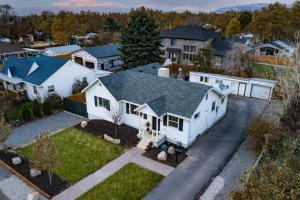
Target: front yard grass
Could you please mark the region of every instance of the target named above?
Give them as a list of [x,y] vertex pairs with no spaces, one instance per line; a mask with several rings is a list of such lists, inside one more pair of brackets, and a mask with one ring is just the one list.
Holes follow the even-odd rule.
[[274,77],[276,76],[276,72],[273,66],[269,65],[266,65],[257,63],[253,63],[252,66],[252,67],[254,71],[254,73],[259,75],[263,78],[267,78]]
[[96,186],[79,198],[79,200],[105,199],[110,200],[138,200],[142,198],[158,184],[163,178],[163,176],[156,173],[143,168],[133,163],[129,163],[121,169],[108,178],[100,184]]
[[[57,145],[59,156],[60,165],[54,171],[57,175],[65,179],[71,183],[75,183],[83,178],[99,169],[106,164],[121,155],[124,149],[118,145],[113,144],[108,142],[101,138],[79,130],[74,128],[68,128],[52,136]],[[20,153],[30,159],[32,152],[32,144],[23,148],[19,149]]]

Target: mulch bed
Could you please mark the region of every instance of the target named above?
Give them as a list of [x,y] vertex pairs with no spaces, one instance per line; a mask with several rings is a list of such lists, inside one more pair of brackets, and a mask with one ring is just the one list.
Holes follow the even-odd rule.
[[[26,179],[32,183],[51,197],[52,197],[60,193],[64,190],[68,188],[71,184],[54,174],[52,176],[52,184],[50,187],[49,176],[48,172],[42,170],[42,174],[33,178],[31,176],[30,178],[30,173],[29,160],[23,156],[16,154],[18,153],[9,152],[6,154],[2,151],[0,151],[0,159],[13,169],[19,173]],[[12,162],[12,158],[17,157],[17,156],[21,157],[22,163],[18,165],[14,165]]]
[[178,153],[177,162],[176,161],[176,154],[168,154],[167,156],[167,160],[165,161],[157,160],[157,156],[161,151],[161,149],[160,148],[152,147],[148,147],[143,155],[144,156],[151,159],[161,163],[164,164],[174,167],[177,167],[187,156],[186,151],[187,153],[187,149],[180,147],[177,146],[173,144],[169,143],[167,143],[167,146],[172,146],[180,150],[182,152]]
[[113,123],[103,120],[90,120],[92,121],[88,121],[88,125],[84,128],[81,128],[80,124],[79,124],[73,127],[90,133],[97,136],[102,136],[106,134],[115,139],[120,139],[121,141],[120,145],[126,148],[130,148],[134,147],[138,144],[139,140],[139,138],[137,138],[138,130],[134,128],[124,125],[118,126],[118,137],[115,137],[115,127]]

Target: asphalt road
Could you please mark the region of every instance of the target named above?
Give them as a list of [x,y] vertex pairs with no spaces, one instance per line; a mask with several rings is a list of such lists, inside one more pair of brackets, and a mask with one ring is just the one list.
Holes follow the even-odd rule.
[[143,199],[148,200],[162,200],[166,199],[179,200],[186,200],[199,199],[199,197],[205,190],[212,180],[223,168],[232,156],[246,136],[245,130],[251,122],[254,117],[261,114],[267,105],[267,101],[252,98],[248,98],[236,96],[230,96],[228,104],[228,109],[226,115],[210,129],[204,134],[197,138],[195,142],[189,147],[189,157],[184,161],[171,173],[153,190]]

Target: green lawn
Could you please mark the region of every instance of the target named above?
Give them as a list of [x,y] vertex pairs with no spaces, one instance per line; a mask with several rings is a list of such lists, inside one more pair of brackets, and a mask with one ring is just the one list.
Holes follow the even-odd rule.
[[[117,157],[122,154],[123,148],[118,145],[113,144],[99,137],[94,136],[90,134],[79,130],[74,128],[68,128],[59,133],[52,136],[54,139],[58,148],[60,164],[55,171],[56,174],[64,178],[69,182],[74,183],[80,180],[103,166]],[[22,154],[29,158],[32,153],[32,144],[19,150]]]
[[276,72],[273,66],[269,65],[265,65],[256,63],[254,63],[253,62],[252,67],[255,73],[256,74],[260,75],[262,78],[264,77],[268,78],[277,76],[276,75]]
[[32,102],[26,101],[27,102],[23,102],[18,105],[13,107],[6,115],[6,117],[8,121],[17,120],[21,120],[22,118],[22,112],[25,107],[28,107],[31,112],[32,112]]
[[115,173],[103,182],[92,189],[79,198],[79,200],[94,200],[98,199],[113,200],[138,200],[142,198],[158,184],[164,177],[156,173],[143,168],[133,163],[129,163],[121,169]]

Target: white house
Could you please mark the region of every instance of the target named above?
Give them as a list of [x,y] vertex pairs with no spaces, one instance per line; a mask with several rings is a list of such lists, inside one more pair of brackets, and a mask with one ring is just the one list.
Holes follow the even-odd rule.
[[126,71],[99,78],[82,91],[86,92],[87,108],[89,119],[100,119],[113,122],[111,113],[118,113],[121,117],[120,124],[124,124],[139,129],[138,136],[144,139],[151,138],[147,142],[148,144],[151,140],[156,147],[166,141],[185,147],[188,147],[195,139],[199,135],[203,133],[217,121],[226,114],[228,96],[224,95],[221,91],[209,86],[149,74],[131,71]]
[[216,87],[222,89],[229,89],[231,94],[243,96],[263,99],[267,100],[271,100],[273,90],[276,84],[276,81],[266,79],[254,78],[244,78],[224,75],[218,74],[214,74],[198,72],[190,72],[190,77],[189,81],[204,84],[209,86]]
[[255,53],[257,55],[273,55],[287,57],[291,57],[294,55],[295,49],[296,49],[294,44],[286,40],[275,40],[277,41],[272,41],[274,42],[264,44],[257,47],[256,46]]
[[55,56],[66,55],[71,54],[77,51],[83,49],[80,46],[76,45],[65,45],[67,46],[63,46],[51,47],[47,48],[42,51],[41,54],[48,56]]
[[[23,58],[8,58],[0,72],[0,81],[3,85],[5,89],[9,90],[27,97],[31,100],[36,98],[42,100],[50,94],[55,93],[62,97],[66,97],[72,95],[72,87],[75,80],[86,81],[88,84],[96,79],[95,73],[91,70],[83,66],[66,59],[44,56],[37,56],[39,57]],[[103,75],[108,73],[103,71]]]
[[93,47],[85,48],[76,52],[72,54],[72,60],[91,69],[102,70],[112,71],[119,68],[123,65],[123,61],[121,59],[121,53],[119,50],[120,46],[116,44],[111,44],[107,45]]

